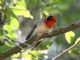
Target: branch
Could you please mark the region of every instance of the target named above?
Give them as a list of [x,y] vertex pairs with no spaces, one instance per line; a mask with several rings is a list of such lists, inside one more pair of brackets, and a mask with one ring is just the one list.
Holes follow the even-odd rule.
[[73,48],[80,43],[80,38],[77,38],[77,39],[73,45],[68,48],[64,50],[56,56],[50,60],[55,60],[59,58],[61,56],[65,54],[65,53]]
[[52,60],[56,60],[57,59],[61,56],[65,54],[66,52],[70,50],[78,44],[74,44],[68,48],[64,50],[62,50],[64,51],[58,54],[58,55],[53,58],[52,59]]
[[[54,30],[50,33],[48,33],[50,34],[46,33],[39,37],[35,35],[36,36],[33,36],[25,42],[24,43],[20,43],[19,45],[24,48],[28,47],[29,46],[24,44],[29,44],[30,45],[35,41],[37,41],[44,38],[48,38],[59,35],[64,33],[75,29],[80,28],[80,22],[77,23],[74,23],[68,26],[60,28]],[[3,59],[12,55],[13,54],[17,53],[21,51],[21,48],[18,46],[16,46],[7,51],[3,53],[0,53],[0,57],[4,58]]]

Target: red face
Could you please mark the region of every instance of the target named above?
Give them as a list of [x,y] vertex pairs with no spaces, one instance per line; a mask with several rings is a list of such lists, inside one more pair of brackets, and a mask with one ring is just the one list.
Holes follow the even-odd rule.
[[45,20],[45,24],[46,24],[48,28],[50,28],[55,25],[56,21],[56,18],[54,16],[50,16],[46,19]]

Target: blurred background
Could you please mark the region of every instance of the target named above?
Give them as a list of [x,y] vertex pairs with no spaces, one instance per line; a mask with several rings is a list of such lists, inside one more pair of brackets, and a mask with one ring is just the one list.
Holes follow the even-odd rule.
[[[42,20],[46,17],[50,15],[52,15],[56,17],[57,19],[57,23],[53,28],[52,30],[57,29],[60,27],[68,26],[69,25],[76,22],[80,22],[80,0],[0,0],[0,53],[4,52],[11,48],[13,46],[17,45],[17,42],[13,42],[15,41],[24,42],[26,37],[30,31],[33,26],[38,22]],[[75,40],[78,40],[80,36],[80,29],[75,29],[75,30],[67,32],[63,34],[53,37],[49,38],[45,38],[44,41],[41,42],[37,47],[38,48],[31,49],[27,49],[24,51],[22,51],[9,57],[3,60],[50,60],[64,50],[72,45],[77,41]],[[80,60],[80,44],[77,44],[76,46],[67,52],[62,56],[55,60]]]

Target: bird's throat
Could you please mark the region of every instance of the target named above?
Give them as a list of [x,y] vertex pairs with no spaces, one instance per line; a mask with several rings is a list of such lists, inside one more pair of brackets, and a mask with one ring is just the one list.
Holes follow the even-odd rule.
[[46,21],[45,23],[48,28],[50,28],[55,25],[56,22],[54,21]]

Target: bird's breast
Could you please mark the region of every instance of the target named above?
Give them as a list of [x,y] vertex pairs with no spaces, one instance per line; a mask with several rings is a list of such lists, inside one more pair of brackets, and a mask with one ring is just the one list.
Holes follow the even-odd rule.
[[41,34],[47,32],[49,28],[48,28],[44,22],[40,24],[40,26],[39,24],[35,30],[36,33]]

